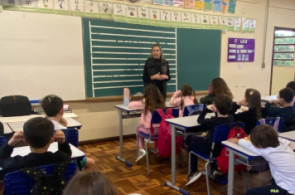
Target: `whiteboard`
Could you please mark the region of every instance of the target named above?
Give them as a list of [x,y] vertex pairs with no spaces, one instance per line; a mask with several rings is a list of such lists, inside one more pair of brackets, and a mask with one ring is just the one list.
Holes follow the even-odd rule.
[[4,11],[0,13],[0,97],[8,95],[27,95],[31,100],[40,99],[49,94],[55,94],[61,97],[65,100],[81,100],[86,98],[85,91],[84,67],[81,18],[79,17],[56,15],[48,14],[28,13]]

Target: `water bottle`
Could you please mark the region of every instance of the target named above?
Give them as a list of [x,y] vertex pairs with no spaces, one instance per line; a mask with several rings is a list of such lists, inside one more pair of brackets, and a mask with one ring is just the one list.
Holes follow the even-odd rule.
[[128,106],[130,97],[130,92],[129,88],[124,88],[123,93],[123,98],[124,106]]

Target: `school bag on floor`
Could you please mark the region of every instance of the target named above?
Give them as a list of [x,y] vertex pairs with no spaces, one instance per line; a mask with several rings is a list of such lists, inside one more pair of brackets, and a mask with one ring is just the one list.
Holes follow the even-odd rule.
[[[224,146],[220,153],[220,155],[216,158],[217,162],[218,168],[221,172],[226,173],[228,172],[229,159],[228,152]],[[236,126],[231,129],[230,130],[228,135],[228,139],[233,138],[243,138],[248,136],[245,132],[242,127]],[[247,167],[244,165],[235,165],[235,171],[240,171],[245,169]],[[237,156],[234,157],[237,158]]]
[[20,95],[15,95],[11,96],[6,96],[2,97],[0,101],[0,105],[1,115],[6,117],[11,116],[15,116],[28,115],[32,114],[32,109],[31,104],[28,98],[28,97]]
[[[171,129],[170,125],[164,120],[167,119],[174,118],[174,116],[172,114],[172,110],[171,108],[167,108],[165,113],[164,114],[163,109],[158,109],[156,110],[160,116],[161,118],[160,127],[159,125],[157,144],[158,154],[162,157],[166,158],[171,156]],[[181,150],[183,142],[183,136],[176,136],[176,153],[179,153]]]

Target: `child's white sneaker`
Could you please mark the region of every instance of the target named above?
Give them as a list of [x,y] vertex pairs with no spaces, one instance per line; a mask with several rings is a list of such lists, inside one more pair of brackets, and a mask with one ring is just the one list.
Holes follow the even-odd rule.
[[137,162],[143,158],[146,154],[146,151],[142,148],[141,147],[138,151],[138,153],[136,161]]

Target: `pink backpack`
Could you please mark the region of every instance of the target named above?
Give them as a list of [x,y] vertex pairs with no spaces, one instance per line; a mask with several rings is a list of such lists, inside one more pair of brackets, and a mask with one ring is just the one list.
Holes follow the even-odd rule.
[[[171,156],[171,129],[170,125],[164,120],[167,119],[174,118],[174,116],[172,114],[172,110],[171,108],[167,108],[166,111],[166,113],[163,112],[163,109],[158,109],[156,110],[160,116],[161,118],[161,120],[158,132],[157,146],[158,152],[160,156],[166,158]],[[183,142],[183,137],[181,136],[176,136],[176,153],[178,153],[182,150],[181,149]]]

